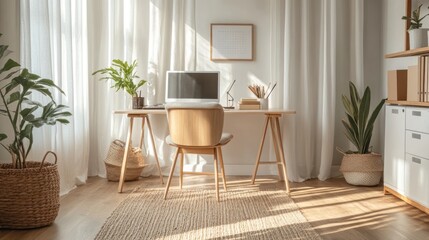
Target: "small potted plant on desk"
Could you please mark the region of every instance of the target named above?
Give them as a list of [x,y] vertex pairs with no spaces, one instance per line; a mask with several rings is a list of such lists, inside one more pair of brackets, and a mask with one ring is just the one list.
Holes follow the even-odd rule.
[[370,144],[375,121],[386,100],[383,98],[370,115],[370,95],[371,95],[369,87],[366,87],[362,98],[360,97],[354,84],[351,81],[349,84],[350,94],[349,98],[344,95],[342,97],[342,101],[346,111],[346,119],[343,119],[342,122],[345,128],[345,134],[349,141],[356,147],[356,151],[350,151],[345,152],[338,148],[337,148],[344,156],[340,168],[340,170],[343,174],[347,183],[354,185],[374,186],[379,184],[382,175],[383,165],[381,155],[371,152],[370,148]]
[[[0,75],[5,74],[0,79],[0,94],[1,98],[0,109],[0,115],[6,118],[10,124],[13,134],[9,139],[6,133],[0,133],[0,145],[6,149],[11,155],[12,163],[0,164],[0,228],[7,228],[20,229],[40,227],[50,225],[55,219],[59,210],[59,174],[57,169],[55,153],[48,151],[41,162],[35,162],[27,160],[34,141],[33,130],[44,125],[54,125],[58,122],[64,124],[70,123],[66,118],[72,114],[66,110],[66,105],[56,105],[51,90],[55,88],[62,93],[64,92],[50,80],[41,78],[25,69],[20,69],[20,65],[9,58],[0,69]],[[29,96],[36,92],[44,94],[46,104],[31,100]],[[4,61],[8,51],[8,45],[0,45],[0,62]],[[50,152],[55,158],[55,164],[44,162]],[[10,139],[10,143],[4,142]]]
[[429,14],[423,15],[425,16],[420,17],[421,8],[423,4],[419,4],[417,8],[412,12],[412,16],[403,16],[402,19],[405,20],[410,21],[410,26],[408,31],[410,39],[410,49],[420,48],[423,47],[427,47],[428,45],[428,29],[426,28],[421,28],[422,26],[422,20],[429,15]]
[[123,61],[119,59],[114,59],[112,62],[112,66],[107,68],[102,69],[95,71],[92,75],[99,73],[106,76],[101,78],[100,80],[106,80],[111,79],[115,83],[111,87],[116,89],[118,91],[122,89],[132,96],[132,102],[133,100],[132,109],[139,109],[143,108],[144,104],[144,98],[137,94],[137,90],[147,82],[142,79],[136,84],[134,83],[134,79],[138,79],[140,77],[136,75],[135,69],[137,65],[136,59],[130,65],[127,61]]

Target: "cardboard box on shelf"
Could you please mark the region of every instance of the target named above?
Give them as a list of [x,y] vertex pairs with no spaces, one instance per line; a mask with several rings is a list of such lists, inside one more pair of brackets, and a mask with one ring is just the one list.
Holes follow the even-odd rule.
[[407,70],[392,70],[388,71],[388,99],[391,100],[396,100],[403,101],[407,100]]

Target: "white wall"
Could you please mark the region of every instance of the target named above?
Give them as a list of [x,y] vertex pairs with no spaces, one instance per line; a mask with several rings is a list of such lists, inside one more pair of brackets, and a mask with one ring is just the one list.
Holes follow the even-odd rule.
[[[3,35],[0,39],[1,44],[9,45],[9,50],[13,51],[8,57],[18,62],[20,58],[20,51],[19,45],[20,41],[19,26],[19,1],[15,0],[2,0],[0,3],[0,31]],[[7,120],[2,116],[0,116],[0,132],[6,132],[7,136],[11,136],[11,129]],[[10,156],[6,150],[2,147],[0,147],[0,162],[10,162]],[[3,63],[0,64],[3,66]]]
[[[382,94],[381,90],[383,85],[382,76],[382,62],[383,58],[382,49],[382,24],[380,24],[382,21],[382,1],[376,0],[365,0],[364,4],[364,51],[363,55],[364,67],[364,79],[365,85],[370,87],[372,96],[371,97],[371,106],[373,110],[382,99],[387,97],[387,95]],[[382,153],[384,143],[383,139],[384,131],[384,120],[383,122],[384,108],[378,118],[373,132],[372,145],[374,147],[374,151]]]
[[[236,81],[231,93],[237,102],[240,98],[254,97],[247,86],[253,83],[263,83],[267,84],[271,81],[279,81],[276,79],[271,79],[270,66],[270,5],[271,1],[249,0],[200,0],[196,2],[196,13],[195,17],[196,21],[197,43],[197,70],[212,70],[221,71],[221,103],[226,105],[226,95],[225,90],[229,83],[235,79]],[[225,118],[225,125],[224,130],[233,134],[234,138],[228,145],[224,147],[225,164],[228,165],[229,173],[249,175],[253,169],[262,132],[264,117],[259,115],[227,115]],[[254,61],[232,61],[214,62],[210,60],[210,23],[247,23],[254,24]],[[274,174],[278,171],[270,166],[265,165],[259,172],[269,174]],[[268,158],[268,150],[271,146],[266,143],[264,154],[264,159]]]
[[[267,84],[270,80],[270,53],[269,49],[270,43],[270,1],[250,0],[237,0],[233,1],[227,0],[204,0],[202,1],[196,1],[196,21],[197,43],[197,70],[220,70],[222,79],[222,90],[227,87],[228,83],[235,79],[237,80],[236,84],[232,90],[232,93],[237,100],[243,97],[253,97],[247,86],[254,82],[262,82]],[[254,24],[254,39],[255,43],[254,52],[254,61],[238,61],[216,62],[210,61],[209,49],[210,47],[210,23],[249,23]],[[227,95],[223,95],[222,101],[225,101]],[[221,94],[225,94],[223,90]]]

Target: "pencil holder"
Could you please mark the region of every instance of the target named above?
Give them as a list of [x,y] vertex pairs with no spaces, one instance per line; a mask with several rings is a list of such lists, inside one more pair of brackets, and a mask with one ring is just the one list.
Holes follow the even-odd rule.
[[265,110],[268,109],[268,99],[264,98],[258,98],[260,104],[260,108],[261,110]]

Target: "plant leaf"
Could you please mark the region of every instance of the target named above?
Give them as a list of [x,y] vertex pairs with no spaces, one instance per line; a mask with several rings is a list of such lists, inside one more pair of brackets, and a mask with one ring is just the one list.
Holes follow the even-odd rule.
[[0,133],[0,141],[1,141],[7,138],[7,135],[2,133]]
[[18,63],[11,59],[9,59],[5,64],[1,70],[0,69],[0,74],[2,74],[2,73],[11,69],[15,67],[19,67],[20,65]]
[[19,91],[15,91],[17,92],[13,92],[10,96],[6,103],[7,104],[9,105],[10,104],[14,102],[19,100],[21,96]]

